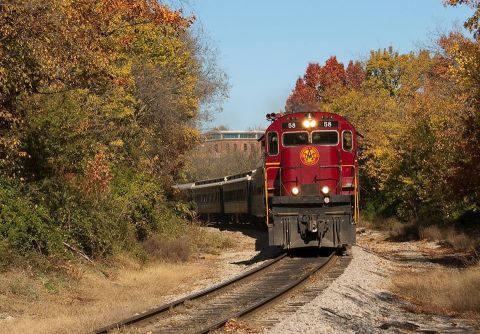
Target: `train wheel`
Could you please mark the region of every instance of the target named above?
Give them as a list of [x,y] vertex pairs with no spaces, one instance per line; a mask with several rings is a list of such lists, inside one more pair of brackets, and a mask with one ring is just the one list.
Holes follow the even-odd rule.
[[343,245],[342,247],[338,249],[338,254],[342,256],[352,256],[352,246],[350,245]]

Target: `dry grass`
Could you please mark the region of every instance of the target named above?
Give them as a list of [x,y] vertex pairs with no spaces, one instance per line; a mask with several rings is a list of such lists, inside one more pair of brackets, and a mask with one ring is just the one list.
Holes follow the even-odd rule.
[[368,225],[372,226],[376,229],[387,231],[390,241],[397,241],[427,240],[440,242],[444,245],[451,248],[456,251],[464,251],[469,252],[473,251],[476,247],[480,247],[480,243],[478,237],[478,231],[472,235],[468,235],[464,232],[460,232],[451,227],[450,228],[440,227],[434,225],[428,226],[422,226],[414,222],[403,223],[394,218],[381,219],[377,218],[375,222]]
[[163,239],[158,236],[153,236],[145,241],[143,244],[143,248],[150,257],[151,258],[158,260],[170,262],[186,262],[190,258],[191,252],[191,247],[189,239],[185,237],[173,240],[169,240]]
[[399,241],[419,240],[418,227],[414,222],[403,223],[394,218],[389,218],[385,220],[385,224],[388,230],[389,235],[391,239]]
[[422,311],[446,314],[458,314],[471,315],[475,317],[480,317],[480,278],[480,267],[473,267],[464,270],[452,269],[436,269],[428,272],[401,274],[393,278],[393,291],[408,300],[414,303],[417,311]]
[[189,227],[185,236],[172,240],[167,239],[158,235],[153,235],[142,244],[142,249],[146,254],[137,254],[141,258],[146,255],[147,258],[154,261],[161,261],[175,263],[188,261],[193,253],[197,254],[202,253],[212,254],[216,255],[228,249],[233,248],[236,244],[232,237],[217,230],[208,230],[196,224],[189,225]]
[[234,248],[236,245],[235,241],[229,236],[222,233],[218,231],[215,232],[206,230],[198,226],[192,226],[189,232],[189,237],[191,241],[193,248],[195,252],[204,252],[210,254],[218,254],[222,251],[230,248]]
[[88,265],[70,262],[59,264],[58,272],[43,274],[33,269],[27,270],[11,269],[0,274],[0,333],[85,333],[125,317],[166,302],[170,295],[191,291],[205,278],[210,278],[213,274],[212,263],[184,263],[194,251],[198,253],[203,252],[218,253],[237,244],[232,237],[194,226],[188,235],[176,240],[164,240],[157,236],[144,243],[142,250],[150,261],[146,262],[125,254],[117,256],[107,264],[100,265],[109,275],[108,279],[98,270]]
[[453,249],[458,251],[463,250],[467,251],[472,250],[475,248],[478,243],[478,240],[465,234],[466,233],[459,233],[456,231],[452,229],[445,231],[445,240]]
[[194,288],[196,282],[205,276],[209,269],[199,265],[186,265],[159,263],[146,267],[142,267],[135,261],[126,257],[118,257],[115,262],[122,268],[114,273],[113,278],[108,279],[96,272],[86,268],[83,276],[79,281],[73,282],[68,280],[51,282],[46,278],[42,281],[26,272],[10,272],[3,274],[0,280],[0,314],[12,316],[14,320],[0,320],[0,332],[11,333],[85,333],[129,315],[164,302],[167,295]]
[[456,251],[472,251],[478,244],[478,240],[474,236],[470,236],[462,232],[459,232],[452,228],[442,229],[436,226],[429,226],[427,227],[420,227],[419,232],[420,238],[432,241],[440,241]]
[[421,239],[424,239],[432,241],[437,241],[442,240],[443,236],[443,234],[439,227],[432,225],[433,226],[421,227],[419,229],[419,235]]

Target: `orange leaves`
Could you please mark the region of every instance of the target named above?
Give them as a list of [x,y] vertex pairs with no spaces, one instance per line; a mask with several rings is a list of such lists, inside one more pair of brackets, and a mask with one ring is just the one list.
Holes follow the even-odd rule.
[[365,80],[365,72],[362,67],[360,63],[361,62],[355,61],[357,62],[350,61],[347,67],[346,72],[346,83],[348,87],[352,89],[359,90],[363,81]]
[[108,164],[108,161],[105,152],[101,151],[94,156],[94,158],[87,163],[86,173],[85,173],[87,192],[89,193],[97,191],[103,193],[107,191],[112,177]]
[[16,2],[3,4],[0,13],[0,76],[0,94],[9,94],[13,96],[0,96],[0,103],[15,97],[19,92],[34,93],[41,91],[49,91],[48,86],[56,85],[59,89],[74,89],[79,88],[100,89],[111,84],[113,67],[118,67],[122,49],[136,41],[139,34],[147,32],[136,29],[139,25],[152,24],[151,30],[178,32],[187,28],[193,21],[193,17],[185,18],[180,11],[170,10],[167,6],[160,4],[155,0],[102,0],[98,1],[82,0],[47,0],[39,2],[32,0],[21,0]]
[[343,64],[338,62],[336,56],[332,56],[326,61],[325,65],[321,68],[320,85],[321,88],[324,92],[334,86],[340,86],[345,85],[346,81],[346,75],[345,70]]
[[316,92],[315,88],[307,84],[303,78],[298,78],[294,89],[287,101],[286,108],[287,111],[293,112],[303,105],[307,105],[316,102],[316,96],[317,92]]
[[349,89],[359,89],[365,77],[365,73],[359,62],[353,63],[351,60],[346,71],[343,64],[338,62],[336,57],[332,56],[326,62],[324,66],[321,66],[317,63],[309,63],[307,67],[305,75],[297,80],[295,87],[287,101],[286,108],[287,113],[297,110],[303,106],[318,103],[325,103],[330,101],[337,96],[343,95]]
[[322,76],[322,67],[317,63],[309,63],[306,70],[304,77],[305,84],[310,87],[315,89],[319,86]]
[[476,0],[444,0],[444,4],[454,6],[465,4],[471,7],[476,10],[473,15],[464,23],[464,27],[469,30],[473,33],[475,38],[480,39],[480,1]]
[[153,22],[158,25],[169,25],[175,29],[184,29],[189,27],[194,21],[195,17],[191,17],[187,18],[183,17],[181,9],[173,11],[166,6],[161,4],[155,0],[104,0],[100,2],[101,13],[106,17],[115,17],[119,15],[124,15],[128,18],[133,18],[142,19]]

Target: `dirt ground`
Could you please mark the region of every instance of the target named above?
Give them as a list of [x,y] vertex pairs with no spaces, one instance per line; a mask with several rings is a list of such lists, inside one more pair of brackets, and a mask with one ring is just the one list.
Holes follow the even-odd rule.
[[184,295],[221,281],[259,264],[271,255],[265,247],[265,239],[260,231],[245,229],[241,232],[204,227],[212,233],[222,233],[232,238],[234,247],[218,254],[196,254],[190,262],[177,264],[153,263],[143,266],[129,258],[120,256],[114,259],[116,269],[111,269],[107,278],[99,271],[86,264],[81,266],[76,265],[71,268],[76,279],[57,278],[46,275],[42,277],[32,277],[30,271],[11,271],[0,276],[0,333],[86,333],[123,318],[178,298]]

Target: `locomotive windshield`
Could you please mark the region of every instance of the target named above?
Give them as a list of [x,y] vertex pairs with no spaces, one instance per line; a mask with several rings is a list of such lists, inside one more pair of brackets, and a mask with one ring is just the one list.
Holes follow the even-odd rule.
[[347,151],[351,151],[353,146],[352,133],[351,131],[344,131],[343,134],[343,149]]
[[312,133],[312,144],[325,145],[334,145],[338,144],[338,132],[336,131],[317,131]]
[[309,143],[309,139],[308,132],[287,132],[283,134],[283,146],[295,146],[304,145]]

